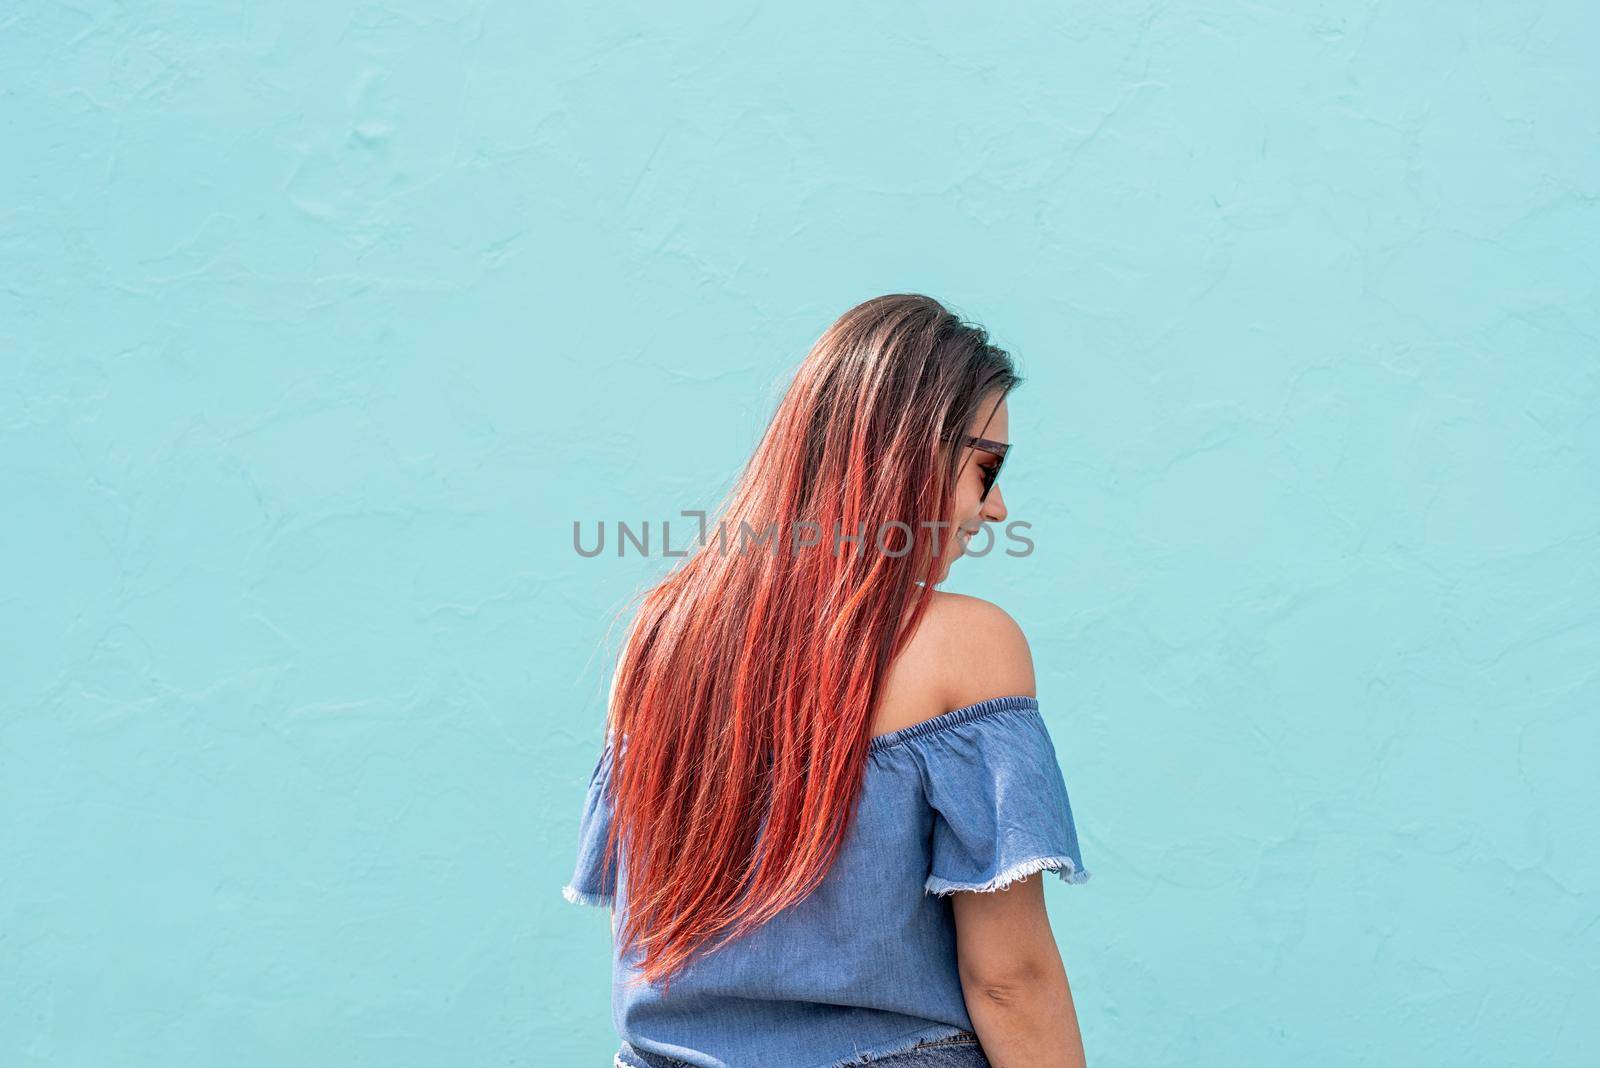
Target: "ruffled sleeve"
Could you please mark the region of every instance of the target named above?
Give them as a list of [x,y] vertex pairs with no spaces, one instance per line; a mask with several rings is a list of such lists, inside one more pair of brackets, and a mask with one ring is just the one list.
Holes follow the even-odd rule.
[[1071,884],[1087,881],[1067,789],[1050,735],[1033,696],[1013,696],[993,699],[939,716],[917,727],[933,727],[911,739],[923,762],[925,788],[934,813],[930,866],[924,889],[929,894],[946,895],[959,891],[996,891],[1016,880],[1042,870],[1052,871]]
[[612,768],[613,740],[609,732],[602,751],[591,774],[579,827],[577,859],[573,875],[561,892],[567,901],[581,905],[609,906],[614,903],[616,888],[615,862],[605,863],[604,851],[612,814],[609,786]]

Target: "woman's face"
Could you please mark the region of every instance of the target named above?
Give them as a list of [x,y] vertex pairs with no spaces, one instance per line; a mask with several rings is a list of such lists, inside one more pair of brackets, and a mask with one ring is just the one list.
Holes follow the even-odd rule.
[[[970,538],[986,522],[1002,522],[1007,516],[1001,485],[998,481],[990,488],[986,499],[980,502],[984,473],[980,468],[992,468],[999,461],[995,454],[964,445],[957,461],[960,468],[956,483],[953,528],[940,531],[941,559],[937,581],[943,581],[955,559],[963,554]],[[967,434],[1001,443],[1010,442],[1007,402],[1002,398],[997,408],[991,395],[978,405],[977,413],[967,429]]]

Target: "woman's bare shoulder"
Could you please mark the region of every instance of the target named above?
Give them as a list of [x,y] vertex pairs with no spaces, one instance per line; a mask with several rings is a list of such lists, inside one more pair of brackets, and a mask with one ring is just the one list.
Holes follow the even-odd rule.
[[891,664],[872,730],[874,735],[912,725],[954,709],[999,696],[1036,695],[1032,655],[1023,630],[1010,615],[994,603],[978,597],[936,590],[925,616],[900,656]]

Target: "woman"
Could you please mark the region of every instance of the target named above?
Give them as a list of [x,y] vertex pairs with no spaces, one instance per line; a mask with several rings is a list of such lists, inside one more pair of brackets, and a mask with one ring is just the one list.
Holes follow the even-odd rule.
[[613,1014],[623,1041],[613,1063],[628,1068],[786,1068],[1082,1065],[1084,1059],[1071,994],[1045,911],[1041,872],[1086,881],[1066,787],[1038,705],[1029,645],[1013,620],[992,603],[935,589],[975,532],[1008,516],[996,477],[1009,448],[1007,396],[1019,381],[1010,357],[932,298],[906,294],[881,296],[852,308],[824,333],[801,366],[719,518],[707,522],[700,546],[641,599],[611,687],[605,744],[588,786],[569,901],[611,906],[615,946]]

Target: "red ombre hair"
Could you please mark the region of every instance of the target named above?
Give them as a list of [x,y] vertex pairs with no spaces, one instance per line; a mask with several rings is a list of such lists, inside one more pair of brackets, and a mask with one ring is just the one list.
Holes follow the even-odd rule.
[[[994,405],[1020,381],[1009,354],[989,343],[987,333],[925,295],[895,294],[869,299],[846,312],[821,336],[801,365],[720,515],[707,517],[701,544],[658,584],[643,593],[617,668],[606,723],[615,740],[607,859],[625,856],[626,908],[618,944],[642,949],[642,980],[663,984],[720,932],[716,948],[760,925],[813,890],[828,871],[847,831],[864,779],[872,719],[885,671],[926,612],[938,577],[939,555],[953,536],[954,489],[964,453],[960,440],[982,403]],[[776,531],[767,548],[752,539]]]

